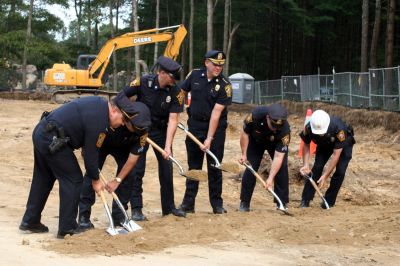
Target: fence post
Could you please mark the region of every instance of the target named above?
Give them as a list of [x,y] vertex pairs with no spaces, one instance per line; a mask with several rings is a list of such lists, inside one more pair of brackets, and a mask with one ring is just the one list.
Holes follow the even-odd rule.
[[349,73],[349,82],[350,94],[349,92],[350,96],[350,107],[354,107],[352,105],[352,82],[351,84],[352,73]]
[[398,83],[398,95],[399,93],[398,97],[399,95],[398,100],[398,104],[399,108],[398,106],[398,111],[400,111],[400,68],[398,65],[397,69],[398,77],[397,75]]
[[283,86],[284,86],[283,83],[283,76],[281,76],[281,98],[282,102],[284,99]]
[[373,107],[372,106],[371,93],[372,90],[371,87],[371,69],[368,69],[368,78],[369,82],[368,91],[369,108]]

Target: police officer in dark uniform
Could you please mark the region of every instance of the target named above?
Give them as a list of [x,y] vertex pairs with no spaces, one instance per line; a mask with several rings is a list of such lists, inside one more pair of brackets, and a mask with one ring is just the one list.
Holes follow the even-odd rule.
[[[285,206],[289,202],[288,163],[288,147],[290,140],[290,127],[287,121],[287,110],[281,105],[276,103],[269,106],[263,106],[257,107],[245,118],[243,131],[240,138],[240,143],[242,152],[242,156],[239,161],[242,165],[247,159],[257,172],[266,149],[272,160],[271,167],[265,189],[271,189],[274,184],[274,190]],[[256,182],[254,175],[250,171],[246,169],[242,178],[242,182],[240,199],[241,199],[239,211],[246,212],[250,212],[250,203]]]
[[34,156],[34,167],[31,188],[27,203],[26,210],[19,228],[24,231],[30,231],[36,233],[48,232],[48,227],[41,223],[41,214],[56,179],[59,181],[60,193],[59,227],[57,237],[62,238],[68,234],[72,235],[79,232],[76,221],[78,210],[79,197],[83,176],[76,157],[73,150],[81,148],[84,153],[84,164],[88,175],[92,181],[93,188],[97,193],[105,188],[99,179],[98,166],[98,152],[104,141],[108,128],[117,128],[125,123],[123,111],[119,109],[115,103],[107,101],[100,97],[93,96],[78,99],[64,105],[49,113],[45,112],[33,132]]
[[[115,178],[109,181],[106,187],[109,192],[115,191],[119,199],[126,209],[129,202],[134,178],[134,173],[133,169],[139,158],[144,152],[144,148],[146,143],[147,131],[151,124],[150,111],[146,105],[140,102],[134,103],[133,108],[127,108],[131,105],[131,101],[126,97],[124,93],[120,92],[117,96],[117,103],[119,108],[123,110],[128,110],[133,116],[131,120],[132,123],[128,123],[118,128],[108,130],[105,140],[99,152],[99,168],[101,170],[108,155],[110,155],[114,158],[117,164],[117,174]],[[90,220],[91,211],[91,207],[95,202],[95,193],[91,185],[91,181],[89,176],[85,175],[80,196],[79,211],[79,227],[83,230],[88,230],[94,227]],[[118,207],[114,201],[112,215],[115,225],[118,225],[125,220],[122,212]]]
[[[188,123],[189,131],[199,139],[204,144],[201,148],[194,142],[190,138],[186,138],[186,145],[188,157],[189,170],[194,169],[201,169],[203,164],[204,152],[208,149],[212,151],[221,163],[224,152],[224,147],[227,124],[227,106],[231,104],[232,88],[230,83],[227,78],[222,75],[223,66],[225,62],[225,55],[222,51],[212,50],[206,53],[204,57],[205,61],[205,67],[191,71],[181,85],[182,91],[191,92],[191,104],[188,110]],[[213,167],[214,160],[207,154],[207,163],[209,194],[209,198],[214,214],[220,214],[227,213],[223,206],[222,191],[222,175],[221,170]],[[195,199],[198,191],[199,181],[186,180],[186,191],[180,208],[187,212],[194,212],[195,204]]]
[[[171,214],[181,217],[185,217],[186,213],[181,210],[175,208],[173,182],[173,172],[172,163],[168,159],[172,152],[172,144],[179,118],[179,113],[183,112],[184,94],[175,84],[181,70],[181,66],[173,60],[164,56],[160,56],[157,61],[156,66],[157,74],[146,75],[137,80],[133,81],[129,87],[123,90],[128,97],[137,96],[137,101],[146,104],[151,111],[151,117],[152,125],[149,131],[149,138],[161,147],[165,147],[163,155],[154,149],[158,162],[162,213],[164,216]],[[131,199],[132,219],[136,221],[141,221],[146,219],[142,212],[143,205],[142,192],[142,180],[145,173],[146,155],[148,145],[147,143],[144,154],[139,159],[135,168],[135,177]]]
[[[316,110],[312,115],[310,121],[306,124],[305,128],[299,135],[304,142],[303,151],[303,166],[300,170],[301,173],[312,173],[312,178],[322,187],[335,168],[337,168],[331,178],[330,185],[324,196],[330,207],[335,205],[337,195],[344,179],[345,173],[352,156],[352,150],[355,143],[354,134],[352,127],[347,125],[339,118],[331,116],[322,110]],[[303,189],[301,205],[302,209],[308,207],[315,194],[315,190],[310,182],[306,182]],[[315,160],[312,170],[309,169],[309,161],[310,153],[309,144],[313,140],[317,145]],[[331,156],[332,157],[324,172],[323,171],[325,165]],[[321,208],[326,208],[325,204],[321,203]]]

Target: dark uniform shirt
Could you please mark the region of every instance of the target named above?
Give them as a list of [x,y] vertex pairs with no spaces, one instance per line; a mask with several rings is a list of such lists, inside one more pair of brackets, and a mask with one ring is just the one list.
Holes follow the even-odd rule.
[[340,119],[331,115],[330,119],[330,123],[328,128],[327,133],[322,136],[312,133],[311,128],[310,122],[306,124],[305,128],[300,134],[301,139],[308,145],[311,141],[311,139],[314,143],[322,148],[341,149],[350,142],[346,141],[349,137],[348,132],[348,126]]
[[264,106],[254,108],[253,112],[247,116],[244,122],[244,132],[251,136],[254,140],[258,142],[262,145],[269,144],[275,144],[275,151],[286,153],[288,152],[288,147],[290,140],[290,128],[289,123],[285,120],[283,125],[280,129],[275,132],[269,129],[267,123],[266,116],[268,113],[268,107]]
[[84,97],[65,104],[51,112],[45,119],[49,122],[54,122],[59,128],[62,127],[64,129],[66,137],[70,138],[68,145],[75,149],[82,148],[84,155],[84,163],[88,176],[93,179],[98,179],[98,149],[101,147],[106,135],[107,129],[109,126],[109,114],[108,103],[104,98],[94,96],[90,97]]
[[143,153],[146,142],[147,133],[141,136],[133,132],[131,132],[124,126],[114,129],[109,129],[105,140],[101,148],[129,148],[131,154],[138,155]]
[[[207,77],[207,71],[205,67],[203,68],[194,70],[190,72],[186,78],[180,85],[180,86],[184,91],[191,92],[192,101],[190,106],[189,117],[195,120],[204,121],[209,121],[215,104],[220,104],[226,106],[230,105],[232,101],[232,87],[230,82],[222,74],[209,81]],[[226,124],[227,118],[227,108],[224,108],[219,121],[219,125]]]
[[149,107],[151,114],[152,124],[156,126],[162,124],[166,127],[169,117],[169,113],[179,113],[183,111],[184,93],[176,86],[164,88],[160,88],[158,80],[158,75],[145,75],[140,78],[140,82],[136,81],[132,82],[130,86],[124,89],[126,96],[131,97],[137,94],[137,101],[141,102],[145,104]]

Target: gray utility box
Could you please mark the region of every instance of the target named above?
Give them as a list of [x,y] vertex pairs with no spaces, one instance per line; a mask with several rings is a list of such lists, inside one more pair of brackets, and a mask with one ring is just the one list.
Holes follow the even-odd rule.
[[232,85],[233,94],[232,97],[232,101],[236,103],[252,103],[254,88],[254,79],[251,75],[244,73],[237,73],[230,76],[229,75],[229,79]]

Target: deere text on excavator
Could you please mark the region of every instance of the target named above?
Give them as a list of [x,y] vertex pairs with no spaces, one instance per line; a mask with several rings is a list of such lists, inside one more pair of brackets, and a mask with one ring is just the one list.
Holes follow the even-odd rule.
[[[112,93],[101,90],[106,79],[104,75],[111,56],[113,52],[119,49],[159,42],[168,42],[164,52],[164,56],[174,59],[178,57],[180,47],[187,33],[184,25],[177,25],[163,28],[157,28],[135,32],[127,33],[116,37],[107,41],[97,55],[80,55],[78,59],[77,69],[73,69],[69,64],[61,63],[54,64],[52,68],[45,71],[44,82],[47,86],[54,86],[57,88],[69,88],[66,90],[56,90],[53,94],[53,100],[57,94],[73,93],[78,94],[85,93],[110,95]],[[175,32],[170,31],[176,28]]]

